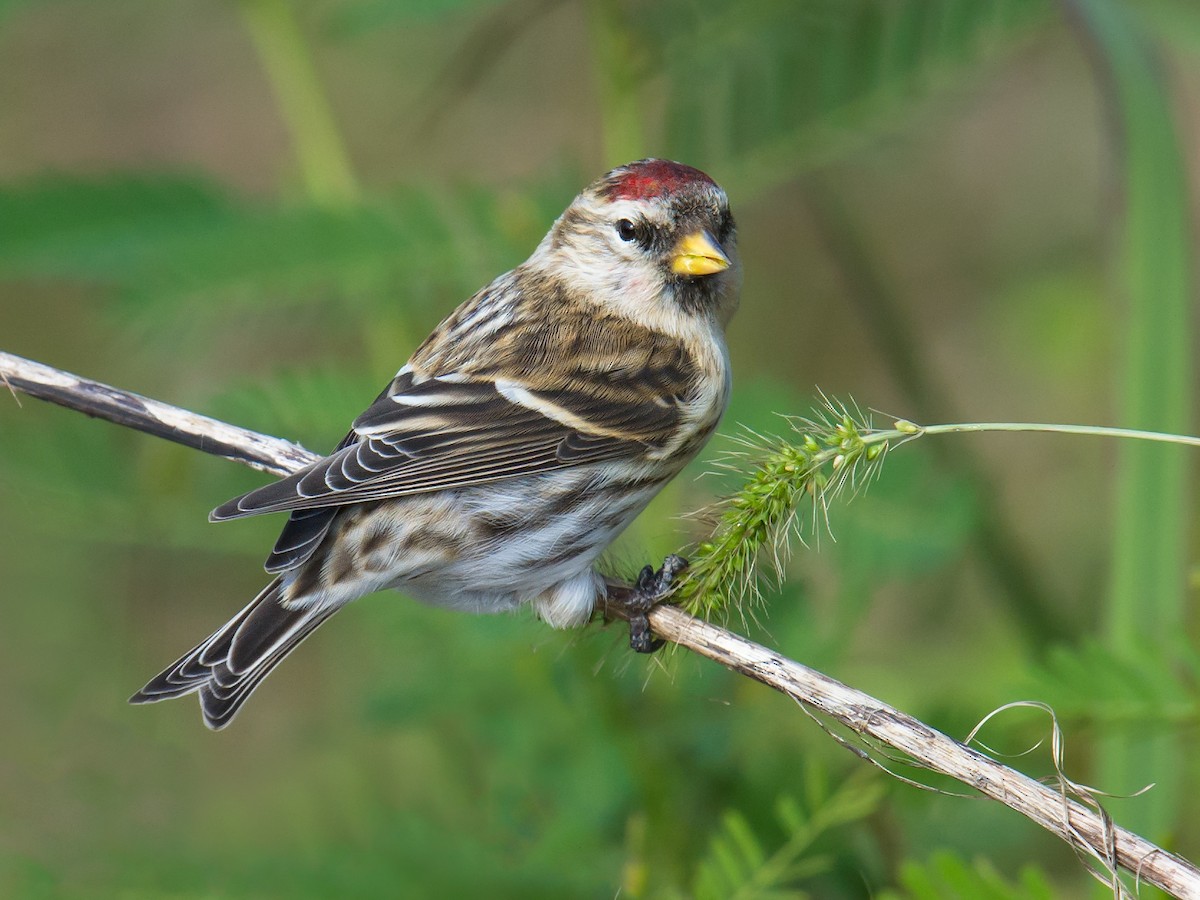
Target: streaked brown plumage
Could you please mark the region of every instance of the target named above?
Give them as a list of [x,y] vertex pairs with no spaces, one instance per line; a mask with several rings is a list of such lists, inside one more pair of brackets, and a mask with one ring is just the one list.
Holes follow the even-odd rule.
[[564,628],[586,622],[607,584],[594,567],[597,557],[710,437],[726,407],[730,380],[723,331],[736,308],[740,276],[733,223],[724,194],[705,174],[673,162],[645,160],[611,171],[575,199],[526,263],[501,276],[455,310],[418,349],[330,456],[289,477],[230,501],[212,512],[214,521],[283,510],[291,515],[265,566],[278,577],[234,619],[146,685],[131,701],[149,702],[198,691],[206,725],[223,728],[264,676],[311,631],[347,602],[378,589],[395,588],[428,603],[477,612],[507,610],[528,601],[549,624]]

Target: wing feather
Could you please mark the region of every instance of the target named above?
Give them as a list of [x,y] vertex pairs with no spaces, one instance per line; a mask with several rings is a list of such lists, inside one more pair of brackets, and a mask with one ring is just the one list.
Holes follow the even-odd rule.
[[[601,383],[595,391],[584,390],[577,377],[570,386],[557,390],[525,388],[501,391],[491,379],[416,380],[404,370],[391,385],[354,423],[352,432],[335,453],[299,472],[230,501],[214,510],[210,518],[216,521],[276,511],[330,509],[351,504],[481,484],[622,457],[635,458],[660,445],[674,432],[682,414],[679,396],[655,396],[633,404],[615,396]],[[327,530],[327,521],[295,514],[268,563],[276,571],[307,555]]]

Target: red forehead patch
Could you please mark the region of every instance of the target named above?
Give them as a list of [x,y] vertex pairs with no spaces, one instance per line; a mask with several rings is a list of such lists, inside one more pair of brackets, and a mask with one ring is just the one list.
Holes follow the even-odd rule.
[[710,177],[695,168],[667,160],[652,159],[632,163],[613,172],[610,181],[602,192],[607,199],[645,200],[676,192],[686,187],[698,184],[716,185]]

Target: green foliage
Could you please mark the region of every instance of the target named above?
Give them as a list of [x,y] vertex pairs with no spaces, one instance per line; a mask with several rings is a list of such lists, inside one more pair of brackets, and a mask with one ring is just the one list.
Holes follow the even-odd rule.
[[829,870],[831,859],[812,853],[813,845],[828,833],[857,823],[874,813],[883,799],[884,788],[876,773],[864,769],[835,787],[816,766],[806,766],[806,794],[803,805],[790,795],[782,795],[774,805],[775,819],[785,839],[772,849],[743,814],[732,810],[723,815],[720,831],[713,836],[708,851],[700,863],[691,894],[697,900],[767,900],[771,898],[795,898],[809,896],[795,886]]
[[1030,866],[1023,867],[1015,883],[1010,883],[985,860],[965,861],[951,852],[936,853],[926,865],[910,861],[902,867],[900,875],[901,890],[890,890],[879,893],[880,900],[957,900],[967,897],[980,900],[1053,900],[1061,895],[1037,868]]
[[[1078,5],[1087,38],[1096,47],[1102,76],[1110,80],[1109,98],[1120,134],[1121,164],[1125,201],[1120,277],[1127,304],[1121,362],[1120,415],[1130,426],[1186,433],[1194,424],[1196,366],[1192,363],[1195,314],[1194,234],[1190,221],[1187,178],[1171,107],[1156,60],[1144,43],[1144,29],[1134,13],[1112,0],[1086,0]],[[1105,614],[1109,645],[1116,654],[1132,658],[1143,646],[1171,641],[1187,618],[1188,595],[1185,579],[1188,539],[1195,518],[1188,504],[1189,461],[1182,449],[1138,443],[1122,447],[1116,474],[1116,520],[1112,535],[1112,575]],[[1132,827],[1154,834],[1164,833],[1175,818],[1182,793],[1176,779],[1184,750],[1168,736],[1113,732],[1103,747],[1105,777],[1127,784],[1148,762],[1163,775],[1163,790],[1133,813]]]
[[875,2],[871,0],[823,0],[799,4],[783,1],[741,6],[709,1],[681,27],[674,4],[642,4],[632,16],[631,32],[646,38],[641,58],[651,70],[660,59],[670,86],[664,139],[683,156],[734,170],[733,186],[744,189],[767,188],[782,176],[844,154],[850,145],[879,128],[898,125],[921,96],[952,83],[958,72],[974,67],[1046,18],[1049,6],[1042,0],[976,0]]
[[325,17],[325,24],[334,34],[344,37],[353,37],[372,34],[381,28],[402,26],[443,16],[487,9],[501,5],[499,0],[348,0],[335,6]]
[[379,390],[378,375],[351,367],[332,368],[316,367],[302,370],[284,369],[256,381],[233,386],[212,400],[212,415],[223,420],[234,422],[255,422],[255,428],[270,434],[287,435],[290,439],[320,451],[331,449],[334,439],[330,431],[330,421],[349,423],[362,410],[364,398]]
[[46,866],[33,861],[14,856],[6,855],[0,858],[0,890],[7,896],[26,898],[30,900],[40,900],[62,896],[60,879]]
[[852,583],[851,593],[885,580],[910,579],[939,569],[961,555],[975,525],[976,511],[970,485],[962,483],[934,464],[925,447],[912,446],[888,455],[885,466],[871,475],[873,484],[850,504],[839,504],[830,514],[829,532],[832,539],[827,549],[843,578]]
[[505,204],[506,197],[438,186],[402,190],[357,208],[333,211],[318,205],[292,204],[268,207],[236,199],[209,182],[175,177],[122,176],[100,181],[52,178],[0,191],[0,277],[30,279],[78,279],[118,290],[136,324],[156,326],[156,331],[179,330],[181,324],[214,326],[231,316],[296,314],[303,311],[328,311],[333,304],[357,313],[327,320],[358,328],[360,316],[382,311],[391,296],[411,305],[400,285],[425,284],[436,275],[445,288],[470,292],[486,274],[513,264],[549,215],[548,210]]
[[[1078,646],[1053,648],[1045,660],[1029,670],[1026,693],[1047,703],[1062,717],[1105,725],[1117,725],[1136,728],[1140,732],[1193,726],[1200,721],[1200,652],[1180,640],[1157,646],[1143,645],[1132,654],[1115,652],[1097,640],[1085,639]],[[1111,784],[1111,790],[1133,790],[1136,786],[1124,781]]]
[[1176,3],[1171,0],[1147,0],[1139,5],[1139,12],[1148,24],[1152,25],[1156,35],[1175,46],[1192,54],[1200,54],[1200,8],[1193,4],[1184,4]]
[[[694,471],[719,467],[740,434],[782,431],[775,413],[806,410],[814,383],[913,415],[902,381],[874,347],[813,229],[801,173],[816,174],[844,203],[912,328],[907,348],[975,417],[1107,419],[1114,369],[1105,335],[1149,337],[1149,369],[1190,384],[1177,352],[1189,329],[1145,300],[1189,304],[1182,177],[1170,114],[1188,106],[1198,29],[1192,0],[1146,0],[1131,28],[1099,47],[1131,90],[1115,105],[1136,142],[1123,157],[1106,145],[1074,29],[1048,0],[680,0],[575,4],[526,0],[258,2],[259,21],[230,4],[181,5],[0,0],[0,333],[3,348],[326,450],[434,324],[479,285],[524,258],[575,191],[607,161],[664,154],[711,170],[732,193],[748,279],[731,337],[736,392],[724,431]],[[262,475],[0,391],[1,678],[0,895],[20,897],[741,896],[1080,897],[1091,884],[1076,857],[995,805],[892,790],[780,697],[692,658],[630,659],[618,628],[557,635],[526,616],[476,618],[380,596],[338,617],[267,683],[232,730],[208,736],[189,703],[128,710],[122,700],[152,672],[238,609],[264,580],[256,566],[276,535],[276,519],[208,526],[206,512]],[[1171,634],[1117,652],[1092,638],[1113,555],[1145,556],[1174,545],[1161,512],[1189,491],[1170,467],[1110,553],[1104,460],[1035,440],[987,438],[987,476],[1017,523],[1015,537],[1079,640],[1046,652],[996,598],[991,573],[970,551],[983,485],[907,448],[862,499],[825,511],[833,485],[858,486],[872,471],[862,416],[841,410],[778,441],[752,439],[753,477],[678,478],[639,522],[615,565],[632,570],[707,533],[676,516],[735,494],[691,569],[690,602],[734,605],[757,590],[755,559],[782,564],[764,585],[758,637],[949,730],[1018,695],[1050,701],[1061,718],[1081,779],[1118,792],[1166,778],[1147,756],[1116,780],[1088,771],[1101,733],[1116,723],[1177,741],[1175,799],[1195,795],[1198,662],[1185,599],[1141,619],[1162,592],[1141,579],[1124,614]],[[1117,159],[1134,209],[1123,240],[1136,321],[1099,303],[1109,240],[1102,160]],[[1181,808],[1169,820],[1174,847],[1197,856],[1195,811]],[[1121,377],[1121,387],[1148,410],[1184,396]],[[1139,45],[1164,54],[1177,91],[1140,69]],[[989,725],[989,743],[1010,747],[1027,733],[1005,717]],[[811,546],[788,562],[784,539],[796,523]],[[1034,272],[1045,293],[1015,297]]]

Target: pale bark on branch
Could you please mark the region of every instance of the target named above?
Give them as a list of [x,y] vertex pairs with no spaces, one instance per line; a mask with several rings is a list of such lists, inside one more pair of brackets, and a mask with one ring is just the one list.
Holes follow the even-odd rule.
[[[1200,868],[1115,825],[1093,809],[1002,764],[874,698],[721,627],[693,617],[676,607],[665,605],[653,609],[649,618],[655,634],[779,691],[862,736],[903,753],[920,766],[948,776],[1013,809],[1109,868],[1115,865],[1177,897],[1200,900]],[[275,474],[288,474],[320,458],[293,443],[234,426],[0,351],[0,382],[17,391]]]

